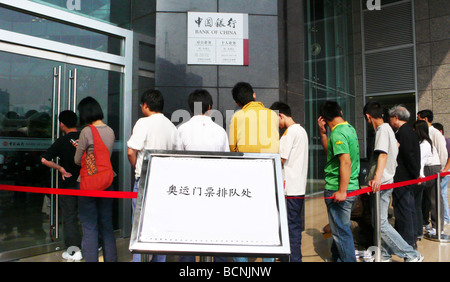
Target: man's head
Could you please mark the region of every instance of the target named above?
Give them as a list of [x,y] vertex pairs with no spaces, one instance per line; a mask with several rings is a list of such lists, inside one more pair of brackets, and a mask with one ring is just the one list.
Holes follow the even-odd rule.
[[381,104],[375,101],[370,101],[364,106],[363,110],[363,114],[366,120],[369,124],[372,124],[372,120],[375,119],[383,119],[383,114],[384,110],[381,105]]
[[142,94],[141,99],[141,109],[143,114],[146,115],[146,112],[150,111],[153,112],[161,113],[163,111],[164,105],[164,99],[161,92],[157,90],[147,90]]
[[250,102],[255,101],[256,96],[251,85],[249,83],[243,82],[239,82],[233,87],[232,91],[232,95],[234,100],[239,107],[243,107],[244,106]]
[[402,125],[408,121],[410,117],[410,113],[409,112],[404,106],[400,105],[396,105],[389,110],[389,118],[390,116],[389,122],[391,126],[395,129],[401,128],[401,124]]
[[431,110],[425,109],[427,110],[422,110],[417,113],[417,119],[422,120],[428,121],[426,122],[430,124],[431,124],[433,120],[433,112]]
[[[205,114],[212,108],[213,102],[212,96],[210,94],[207,90],[199,89],[200,90],[196,90],[189,95],[188,100],[189,107],[191,111],[194,115],[201,114]],[[196,104],[200,104],[201,106],[201,113],[200,113],[198,108],[197,108]]]
[[71,129],[76,128],[77,122],[77,116],[74,112],[69,110],[65,110],[60,113],[59,118],[61,128],[65,127],[64,126],[68,129]]
[[440,123],[433,123],[432,126],[438,130],[444,135],[444,128],[442,124]]
[[279,126],[280,128],[284,128],[288,127],[286,123],[287,119],[291,119],[292,117],[292,115],[290,107],[286,103],[280,102],[274,102],[270,108],[271,110],[276,111],[278,112],[279,120]]
[[320,116],[327,122],[329,122],[333,120],[337,117],[342,117],[342,111],[340,107],[337,102],[333,101],[326,101],[320,108]]

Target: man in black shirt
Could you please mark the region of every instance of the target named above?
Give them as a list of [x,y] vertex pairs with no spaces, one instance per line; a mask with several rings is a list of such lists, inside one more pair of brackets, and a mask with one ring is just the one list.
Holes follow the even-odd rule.
[[[74,163],[74,157],[76,149],[74,142],[78,140],[80,132],[76,129],[77,119],[76,114],[72,111],[67,110],[61,112],[59,116],[60,128],[64,135],[56,140],[41,158],[41,162],[48,167],[58,170],[60,173],[60,188],[66,188],[77,189],[77,180],[80,171],[80,167]],[[59,203],[61,208],[64,225],[63,229],[66,247],[68,247],[70,252],[81,249],[81,233],[79,228],[78,211],[78,196],[59,195]],[[81,259],[80,254],[77,255],[77,258],[71,256],[75,254],[64,252],[63,258],[76,260]],[[59,164],[53,161],[59,156]]]
[[[396,138],[399,144],[399,153],[396,160],[398,164],[394,178],[394,182],[400,182],[410,180],[418,179],[420,172],[420,147],[418,138],[411,127],[407,122],[410,116],[409,110],[402,106],[395,106],[389,110],[390,124],[394,130]],[[416,235],[417,223],[415,208],[414,192],[415,184],[396,188],[393,192],[393,202],[395,221],[395,228],[407,243],[412,246],[416,246],[417,233]]]

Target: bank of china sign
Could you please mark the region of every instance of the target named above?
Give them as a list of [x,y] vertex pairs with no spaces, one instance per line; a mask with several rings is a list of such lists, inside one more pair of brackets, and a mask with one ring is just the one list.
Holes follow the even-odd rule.
[[248,29],[248,14],[226,13],[215,13],[193,12],[188,12],[187,34],[188,38],[187,50],[188,64],[209,65],[249,65]]

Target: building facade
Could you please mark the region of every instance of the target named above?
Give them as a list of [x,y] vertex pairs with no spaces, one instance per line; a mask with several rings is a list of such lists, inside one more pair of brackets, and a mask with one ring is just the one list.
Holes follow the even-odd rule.
[[[362,157],[366,157],[366,148],[372,134],[362,115],[363,105],[370,99],[377,99],[386,107],[404,103],[414,117],[417,110],[432,109],[437,122],[450,126],[449,96],[450,44],[450,2],[446,0],[387,0],[377,1],[355,0],[135,0],[34,0],[0,0],[0,184],[41,187],[58,187],[58,176],[40,164],[40,156],[60,134],[55,118],[61,110],[76,109],[76,103],[89,95],[99,100],[105,112],[105,122],[115,130],[116,138],[112,163],[118,175],[114,183],[117,191],[130,191],[134,179],[126,154],[126,143],[136,120],[140,117],[139,98],[143,91],[154,88],[160,89],[166,99],[164,112],[177,126],[189,117],[177,114],[177,110],[188,110],[187,97],[194,89],[205,88],[212,94],[217,115],[215,121],[226,128],[231,115],[226,113],[237,110],[230,91],[239,80],[252,83],[258,100],[268,107],[279,99],[291,105],[294,119],[307,129],[310,140],[310,151],[307,193],[311,194],[322,190],[325,158],[319,142],[317,127],[318,109],[323,101],[330,99],[338,101],[347,120],[357,128]],[[57,196],[0,190],[0,262],[62,248],[62,225]],[[187,12],[240,13],[248,15],[249,65],[192,65],[187,63]],[[118,236],[127,237],[131,230],[131,199],[117,199],[115,207],[115,227]]]

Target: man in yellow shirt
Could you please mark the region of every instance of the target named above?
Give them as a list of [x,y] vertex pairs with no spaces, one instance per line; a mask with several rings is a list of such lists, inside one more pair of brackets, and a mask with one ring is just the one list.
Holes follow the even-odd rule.
[[[241,110],[237,111],[232,117],[229,129],[229,136],[230,152],[261,153],[279,153],[279,123],[277,113],[267,108],[260,102],[255,101],[256,96],[251,85],[245,82],[239,82],[233,87],[232,91],[233,99]],[[233,262],[248,262],[248,257],[233,257]],[[274,258],[263,258],[263,262],[273,262]]]
[[265,107],[261,102],[255,101],[256,96],[251,85],[245,82],[239,82],[233,87],[232,92],[233,98],[236,103],[241,109],[234,114],[231,120],[229,131],[230,152],[236,152],[271,153],[278,153],[279,147],[278,115],[273,111]]

